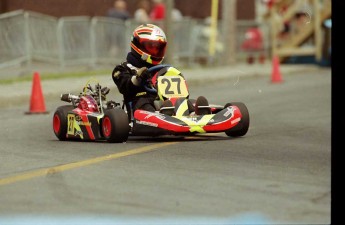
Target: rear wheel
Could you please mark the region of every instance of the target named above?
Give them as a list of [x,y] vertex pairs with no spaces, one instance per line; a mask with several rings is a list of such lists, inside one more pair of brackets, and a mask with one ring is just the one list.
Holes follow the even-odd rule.
[[128,116],[125,111],[119,108],[114,108],[116,109],[110,109],[105,111],[105,114],[103,120],[102,118],[102,123],[101,130],[102,128],[102,133],[106,140],[111,143],[119,143],[127,141],[129,134],[130,129],[128,121]]
[[241,102],[234,102],[230,103],[227,103],[224,108],[228,107],[229,106],[237,106],[239,109],[242,115],[242,117],[239,123],[234,127],[226,131],[225,132],[227,136],[235,137],[244,136],[247,132],[249,128],[250,121],[249,112],[245,104]]
[[64,105],[57,108],[53,116],[53,130],[57,138],[61,141],[63,141],[67,139],[66,135],[67,133],[67,116],[68,112],[73,110],[75,108],[71,105]]

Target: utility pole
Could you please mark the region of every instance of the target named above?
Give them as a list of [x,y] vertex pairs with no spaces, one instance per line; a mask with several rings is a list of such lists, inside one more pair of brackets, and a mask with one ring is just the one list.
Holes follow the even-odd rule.
[[236,38],[236,33],[237,15],[236,11],[237,5],[237,0],[223,0],[222,3],[223,7],[222,8],[222,17],[223,21],[222,28],[223,34],[224,54],[222,62],[225,65],[232,65],[236,63],[236,45],[237,47]]
[[218,0],[212,0],[211,7],[211,22],[210,29],[211,31],[209,39],[209,56],[212,63],[214,60],[214,56],[216,52],[216,45],[218,34],[218,6],[219,8]]
[[168,41],[167,47],[167,51],[165,55],[165,59],[164,61],[169,64],[174,64],[173,51],[174,53],[174,45],[173,26],[172,15],[172,11],[174,7],[174,0],[165,0],[165,5],[166,9],[164,21],[164,31],[167,37],[167,43]]

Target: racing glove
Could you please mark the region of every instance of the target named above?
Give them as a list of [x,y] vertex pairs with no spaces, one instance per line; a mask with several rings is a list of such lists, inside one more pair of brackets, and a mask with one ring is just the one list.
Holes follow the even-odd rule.
[[150,74],[148,71],[147,67],[143,67],[141,68],[136,71],[136,75],[132,77],[132,80],[131,78],[133,84],[137,86],[139,86],[143,80],[145,80],[149,78]]

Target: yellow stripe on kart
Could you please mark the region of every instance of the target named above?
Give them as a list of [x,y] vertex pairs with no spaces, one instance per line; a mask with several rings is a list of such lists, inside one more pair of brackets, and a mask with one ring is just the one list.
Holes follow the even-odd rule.
[[79,125],[75,118],[75,115],[73,114],[68,114],[68,125],[67,134],[69,135],[73,135],[74,137],[75,133],[75,129],[76,131],[80,131],[78,133],[81,139],[83,139],[83,134]]
[[100,120],[104,117],[104,114],[99,114],[101,115],[96,116],[98,124],[100,124]]
[[186,98],[180,105],[177,110],[176,112],[176,116],[183,116],[183,113],[187,111],[188,109],[188,101]]
[[173,116],[175,117],[180,120],[181,120],[187,124],[190,128],[190,132],[206,133],[206,132],[203,128],[215,115],[216,114],[212,114],[210,115],[204,115],[200,120],[196,121],[192,118],[197,118],[195,117],[191,117],[177,116]]
[[181,74],[181,72],[175,68],[171,67],[169,68],[168,69],[168,70],[165,74],[165,76],[177,76]]

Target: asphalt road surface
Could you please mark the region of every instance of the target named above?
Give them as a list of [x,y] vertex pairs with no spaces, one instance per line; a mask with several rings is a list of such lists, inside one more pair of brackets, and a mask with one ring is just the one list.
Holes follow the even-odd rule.
[[152,224],[170,224],[174,223],[197,224],[267,223],[298,224],[330,224],[331,216],[331,69],[320,69],[319,71],[299,74],[284,74],[282,83],[271,83],[268,77],[229,78],[218,82],[207,83],[207,86],[189,85],[191,97],[203,95],[212,103],[221,104],[234,101],[244,102],[249,110],[251,122],[248,133],[242,138],[229,138],[223,133],[190,137],[170,137],[152,138],[130,137],[126,143],[112,144],[101,142],[58,141],[52,130],[52,116],[55,108],[65,103],[49,97],[46,103],[49,114],[27,115],[23,114],[28,110],[28,103],[13,107],[0,109],[1,128],[0,133],[0,224],[38,224],[38,221],[70,221],[74,219],[74,224],[81,221],[91,224],[121,221]]

